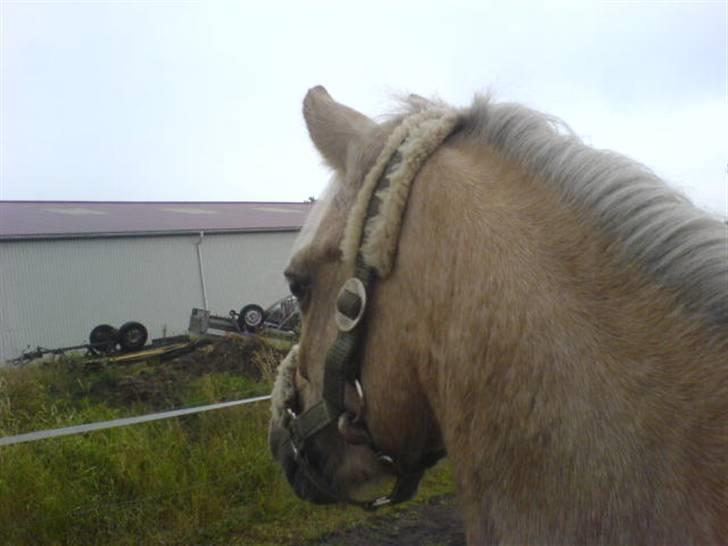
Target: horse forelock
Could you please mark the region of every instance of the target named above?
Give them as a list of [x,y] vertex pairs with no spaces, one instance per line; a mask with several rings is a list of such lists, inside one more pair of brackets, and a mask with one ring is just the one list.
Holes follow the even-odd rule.
[[462,134],[466,138],[472,138],[485,143],[546,183],[560,195],[564,203],[578,209],[608,236],[618,241],[623,259],[640,267],[659,282],[683,295],[686,307],[707,315],[710,320],[722,324],[728,324],[728,225],[693,206],[687,198],[668,186],[646,167],[617,153],[587,147],[563,121],[517,104],[496,103],[485,97],[478,97],[463,118]]

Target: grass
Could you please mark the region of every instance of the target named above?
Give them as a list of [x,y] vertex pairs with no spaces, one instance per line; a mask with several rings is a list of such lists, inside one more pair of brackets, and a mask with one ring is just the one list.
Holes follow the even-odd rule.
[[[339,506],[319,507],[302,502],[294,496],[268,452],[266,438],[269,408],[263,403],[151,423],[0,448],[0,541],[4,544],[186,544],[289,545],[301,543],[337,529],[364,521],[369,515],[359,509]],[[103,368],[89,371],[79,359],[0,372],[0,436],[151,412],[161,409],[201,404],[269,392],[271,372],[284,349],[257,340],[175,361]],[[441,466],[430,472],[421,489],[420,500],[452,491],[448,466]]]

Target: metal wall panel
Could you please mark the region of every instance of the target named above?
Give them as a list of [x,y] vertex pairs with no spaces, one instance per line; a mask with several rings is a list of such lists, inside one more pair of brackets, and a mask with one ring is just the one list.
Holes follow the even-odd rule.
[[[144,323],[152,337],[185,333],[192,307],[203,307],[202,290],[197,251],[198,236],[166,236],[156,237],[0,242],[0,362],[19,356],[26,346],[56,347],[86,343],[91,330],[96,324],[107,323],[117,327],[130,319]],[[205,235],[200,247],[207,290],[208,306],[214,314],[223,314],[252,302],[265,306],[287,293],[282,273],[297,232],[256,233]]]

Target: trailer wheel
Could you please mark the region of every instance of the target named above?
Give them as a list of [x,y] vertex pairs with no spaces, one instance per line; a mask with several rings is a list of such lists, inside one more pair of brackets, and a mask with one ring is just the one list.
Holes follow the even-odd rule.
[[249,304],[242,308],[239,315],[238,324],[241,330],[251,332],[255,332],[262,324],[264,320],[264,311],[262,307],[256,304]]
[[91,350],[103,354],[109,354],[115,351],[118,339],[118,331],[113,326],[106,324],[101,324],[93,328],[89,336],[89,342],[91,346]]
[[138,322],[130,321],[121,326],[118,336],[120,345],[123,352],[130,352],[139,350],[144,347],[148,338],[148,332],[145,326]]

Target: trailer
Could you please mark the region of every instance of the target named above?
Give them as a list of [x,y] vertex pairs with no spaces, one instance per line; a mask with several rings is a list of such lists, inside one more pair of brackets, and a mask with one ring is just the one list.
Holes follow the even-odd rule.
[[96,326],[90,331],[88,343],[51,349],[39,346],[35,348],[27,347],[19,357],[8,362],[12,364],[20,364],[52,355],[58,356],[73,352],[85,351],[85,356],[92,357],[111,357],[117,355],[124,355],[157,349],[171,345],[190,342],[189,335],[167,337],[154,339],[148,344],[148,331],[144,325],[136,321],[130,321],[117,328],[107,324],[101,324]]
[[70,352],[85,351],[85,356],[90,357],[93,362],[131,362],[154,356],[168,357],[176,351],[190,351],[211,336],[230,334],[248,335],[260,332],[271,333],[288,337],[296,337],[300,329],[300,312],[296,298],[289,295],[278,300],[265,309],[259,305],[251,303],[242,307],[240,311],[231,310],[227,316],[214,315],[206,309],[193,308],[190,316],[188,334],[184,335],[154,339],[147,345],[148,331],[144,325],[136,321],[129,321],[117,328],[107,324],[97,325],[90,331],[89,343],[51,349],[38,346],[34,349],[29,347],[17,358],[8,362],[17,365],[52,355],[63,355]]
[[190,318],[189,327],[190,334],[199,336],[204,335],[215,334],[210,331],[244,334],[250,334],[258,332],[271,332],[292,337],[297,336],[300,328],[300,313],[297,301],[294,296],[287,296],[278,300],[266,309],[257,304],[250,304],[243,306],[239,312],[232,310],[225,316],[214,315],[208,310],[197,308],[193,308]]

